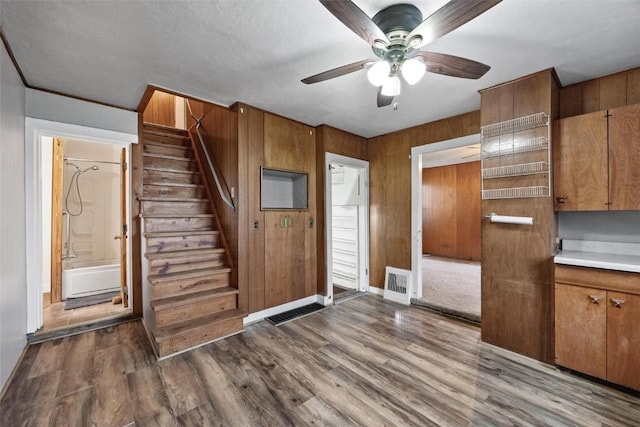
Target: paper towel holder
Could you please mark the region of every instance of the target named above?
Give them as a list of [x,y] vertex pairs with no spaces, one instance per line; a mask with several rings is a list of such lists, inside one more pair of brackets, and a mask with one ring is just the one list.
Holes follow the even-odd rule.
[[514,216],[505,216],[496,214],[492,212],[484,217],[493,223],[519,224],[526,225],[534,225],[534,218],[530,217]]

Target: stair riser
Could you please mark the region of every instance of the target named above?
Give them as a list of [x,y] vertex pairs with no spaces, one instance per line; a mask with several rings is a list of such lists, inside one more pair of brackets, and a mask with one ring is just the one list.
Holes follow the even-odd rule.
[[144,145],[144,153],[151,154],[165,155],[177,157],[189,158],[193,158],[193,154],[192,150],[187,148],[183,146],[178,146],[174,144],[165,144],[161,146],[155,145]]
[[224,254],[220,253],[218,254],[211,254],[191,257],[189,258],[185,257],[160,259],[153,259],[149,261],[149,274],[153,275],[190,271],[199,269],[220,267],[224,265]]
[[219,273],[205,278],[201,277],[189,279],[185,279],[156,283],[151,285],[151,299],[154,300],[192,293],[217,289],[229,286],[229,273]]
[[166,356],[173,353],[207,342],[239,332],[243,330],[243,323],[242,318],[233,318],[213,324],[171,337],[155,343],[156,349],[160,357]]
[[146,184],[150,184],[154,183],[157,184],[165,182],[180,184],[200,184],[201,182],[199,173],[176,173],[164,171],[145,170],[143,172],[143,182]]
[[180,231],[198,231],[213,230],[214,224],[213,217],[191,217],[169,218],[152,218],[145,218],[145,232],[157,232]]
[[178,145],[178,146],[191,147],[190,139],[184,138],[179,136],[175,137],[170,136],[158,135],[147,133],[143,133],[143,142],[157,142]]
[[178,202],[150,201],[142,201],[142,215],[165,214],[187,215],[192,214],[201,214],[210,213],[210,206],[208,201],[200,202],[188,202],[184,201]]
[[203,187],[180,187],[156,185],[143,185],[143,197],[166,197],[173,198],[177,197],[188,198],[205,198],[205,192]]
[[218,248],[218,237],[216,233],[211,235],[178,236],[174,237],[153,237],[147,238],[147,252],[154,253],[178,250],[182,250],[202,248]]
[[236,308],[237,298],[236,294],[222,296],[192,302],[194,303],[183,304],[179,306],[155,311],[155,320],[156,328],[159,328],[171,325],[175,323],[194,319],[203,316],[229,310]]
[[157,132],[165,134],[184,136],[187,136],[189,132],[185,129],[175,128],[177,127],[164,126],[145,122],[143,125],[144,132]]
[[144,156],[143,161],[144,167],[160,168],[167,169],[183,171],[192,171],[194,172],[198,170],[196,162],[192,160],[185,160],[169,159]]

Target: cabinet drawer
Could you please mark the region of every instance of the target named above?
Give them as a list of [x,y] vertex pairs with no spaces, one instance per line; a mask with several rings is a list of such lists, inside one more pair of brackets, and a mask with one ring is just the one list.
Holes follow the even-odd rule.
[[636,273],[608,270],[593,268],[568,266],[555,264],[555,282],[560,283],[574,285],[578,286],[600,288],[605,290],[623,292],[640,295],[640,274]]

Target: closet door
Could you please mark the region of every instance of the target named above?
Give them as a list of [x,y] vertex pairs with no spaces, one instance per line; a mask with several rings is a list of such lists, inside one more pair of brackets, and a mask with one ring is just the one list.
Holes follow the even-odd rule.
[[265,307],[269,308],[305,297],[305,212],[267,211],[265,217]]

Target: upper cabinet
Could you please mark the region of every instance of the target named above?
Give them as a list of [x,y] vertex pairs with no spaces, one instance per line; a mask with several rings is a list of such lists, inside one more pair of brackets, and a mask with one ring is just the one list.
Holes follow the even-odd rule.
[[640,161],[640,104],[637,104],[558,120],[554,124],[553,150],[554,154],[554,208],[559,211],[640,210],[640,170],[637,166]]

